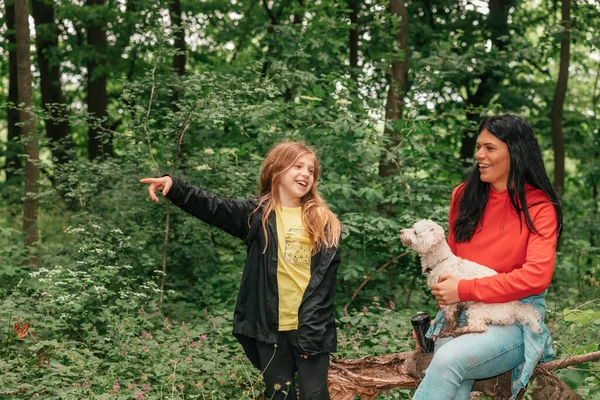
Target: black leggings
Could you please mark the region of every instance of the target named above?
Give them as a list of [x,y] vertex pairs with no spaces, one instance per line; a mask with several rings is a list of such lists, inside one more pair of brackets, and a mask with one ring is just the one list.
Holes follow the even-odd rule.
[[329,362],[329,353],[323,353],[303,358],[299,352],[297,345],[297,331],[289,331],[279,332],[277,345],[257,342],[258,353],[268,398],[272,400],[298,400],[294,381],[295,373],[298,372],[298,379],[300,400],[330,400],[327,382]]

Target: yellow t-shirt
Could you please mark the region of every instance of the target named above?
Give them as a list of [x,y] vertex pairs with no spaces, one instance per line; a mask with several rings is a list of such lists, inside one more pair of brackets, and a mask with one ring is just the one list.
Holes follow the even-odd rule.
[[311,276],[310,268],[312,243],[302,221],[302,208],[281,207],[275,210],[276,216],[278,240],[278,267],[277,271],[279,302],[279,331],[293,330],[298,328],[298,311],[303,295]]

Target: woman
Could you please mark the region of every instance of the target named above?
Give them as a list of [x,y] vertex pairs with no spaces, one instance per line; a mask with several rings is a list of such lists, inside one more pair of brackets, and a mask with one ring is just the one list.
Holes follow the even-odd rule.
[[[562,226],[562,213],[559,201],[545,169],[540,149],[532,128],[526,120],[514,115],[499,115],[486,118],[480,125],[475,158],[477,163],[467,180],[453,190],[450,212],[449,244],[454,254],[494,269],[499,275],[479,279],[459,280],[451,275],[441,276],[439,283],[431,286],[431,292],[442,306],[464,301],[496,303],[518,300],[532,304],[541,312],[543,332],[538,334],[519,324],[507,326],[489,326],[486,333],[465,335],[455,338],[441,338],[436,340],[434,357],[413,399],[468,399],[474,380],[488,378],[513,370],[512,398],[527,384],[537,362],[549,360],[553,354],[549,332],[543,322],[546,288],[550,283],[554,267],[556,249]],[[443,328],[444,316],[439,313],[428,334],[435,339]]]

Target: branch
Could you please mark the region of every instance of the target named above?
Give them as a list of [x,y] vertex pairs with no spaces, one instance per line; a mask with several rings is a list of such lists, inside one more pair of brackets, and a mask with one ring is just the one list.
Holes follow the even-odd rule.
[[[354,400],[355,396],[360,396],[362,400],[373,400],[380,394],[395,388],[408,389],[417,388],[423,377],[425,370],[431,361],[432,355],[426,355],[420,352],[410,351],[400,353],[361,357],[357,359],[333,359],[330,363],[330,368],[328,380],[330,394],[332,400]],[[581,363],[600,359],[600,351],[587,354],[554,361],[538,365],[535,370],[528,386],[528,394],[535,400],[578,400],[582,398],[551,371]],[[476,382],[473,389],[496,399],[508,399],[511,395],[511,383],[512,371],[508,371],[500,376]],[[518,398],[524,396],[523,390]]]
[[552,76],[550,72],[546,70],[547,71],[545,71],[533,60],[526,58],[524,58],[524,61],[528,62],[531,65],[539,72],[547,77],[551,78]]
[[263,0],[263,5],[267,13],[272,24],[273,25],[277,25],[278,23],[278,22],[275,16],[269,8],[267,4],[267,0]]
[[173,169],[177,166],[176,165],[180,158],[181,148],[182,143],[185,135],[190,126],[190,122],[192,113],[197,109],[201,102],[201,100],[188,110],[181,132],[177,135],[178,139],[178,144],[176,154],[175,161]]
[[558,369],[562,369],[570,366],[600,359],[600,351],[596,351],[587,354],[570,357],[570,356],[563,359],[551,361],[540,365],[539,364],[538,368],[542,368],[550,372],[554,371]]
[[150,156],[153,162],[158,175],[160,175],[160,170],[153,155],[151,141],[149,136],[148,127],[148,121],[152,106],[153,98],[156,85],[155,78],[155,72],[157,68],[157,65],[155,65],[152,71],[152,83],[149,101],[145,120],[143,126],[144,131],[146,135]]
[[[143,127],[147,139],[150,156],[154,165],[158,175],[161,175],[159,167],[153,155],[151,141],[148,130],[148,122],[150,113],[152,108],[152,104],[156,85],[155,78],[155,73],[158,65],[155,65],[152,71],[152,83],[149,102]],[[162,258],[162,272],[161,285],[160,304],[163,304],[166,271],[167,251],[169,230],[170,212],[169,203],[167,199],[166,204],[166,222],[164,244]]]
[[383,265],[377,269],[374,273],[367,277],[362,283],[355,291],[352,296],[350,301],[344,306],[344,312],[347,312],[348,307],[362,289],[376,274],[380,272],[391,264],[407,254],[409,254],[408,250],[407,252],[401,254],[391,259]]

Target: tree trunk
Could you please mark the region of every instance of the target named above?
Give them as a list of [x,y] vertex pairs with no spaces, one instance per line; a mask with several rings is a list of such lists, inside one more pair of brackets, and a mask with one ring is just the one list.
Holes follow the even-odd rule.
[[[592,143],[600,143],[600,125],[596,111],[600,95],[597,91],[600,88],[598,84],[600,80],[600,61],[597,67],[591,105],[592,115],[590,124],[592,135]],[[591,172],[592,176],[591,180],[592,210],[592,221],[598,221],[599,210],[598,205],[599,192],[598,187],[598,183],[600,177],[598,172]],[[600,157],[600,151],[598,146],[593,146],[592,159],[590,165],[593,166],[599,165]],[[596,247],[597,243],[596,236],[598,234],[597,225],[595,229],[590,230],[590,237],[589,241],[591,247]],[[588,257],[588,266],[593,269],[593,257]]]
[[[382,355],[378,356],[367,356],[357,359],[331,361],[328,381],[331,400],[354,400],[356,396],[360,396],[361,400],[373,400],[380,394],[395,388],[414,389],[418,386],[424,375],[425,370],[431,361],[432,356],[413,351],[409,352]],[[551,371],[569,366],[600,359],[600,350],[592,353],[538,365],[535,370],[528,387],[533,400],[577,400],[582,398],[571,389]],[[495,399],[509,399],[511,394],[511,380],[512,370],[500,376],[476,382],[473,389]],[[519,398],[524,395],[524,391],[520,391]]]
[[571,0],[562,0],[562,18],[561,25],[564,29],[560,45],[560,64],[558,78],[552,105],[551,117],[552,139],[554,154],[554,183],[559,197],[562,197],[564,191],[565,173],[565,169],[564,165],[565,153],[564,138],[562,128],[564,103],[567,91],[568,77],[568,71],[570,60],[570,36],[571,25],[570,14]]
[[32,0],[32,11],[36,27],[36,46],[38,63],[40,74],[41,97],[44,110],[49,114],[50,118],[45,121],[47,135],[50,140],[52,152],[58,163],[62,164],[68,160],[68,150],[72,149],[71,129],[68,119],[68,115],[60,80],[61,74],[59,57],[56,53],[58,49],[58,38],[59,32],[54,17],[54,3],[46,0]]
[[359,4],[359,0],[348,0],[348,4],[350,11],[350,16],[351,28],[349,32],[349,51],[350,71],[355,82],[357,83],[358,75],[358,53],[359,31],[358,26]]
[[[490,32],[490,38],[493,48],[503,51],[506,46],[506,42],[501,38],[510,36],[508,24],[508,15],[510,8],[514,6],[515,0],[490,0],[489,5],[489,15],[485,21]],[[473,108],[486,107],[496,93],[501,84],[503,77],[496,74],[491,70],[487,70],[479,76],[480,82],[475,93],[468,96],[467,102]],[[460,156],[466,166],[471,166],[473,163],[477,133],[473,127],[463,133]],[[477,126],[481,118],[480,113],[468,111],[466,116],[468,120],[472,122],[472,126]]]
[[[7,150],[5,154],[6,160],[5,167],[6,179],[7,183],[19,176],[17,173],[24,167],[19,155],[23,153],[23,148],[20,142],[20,131],[18,126],[16,125],[19,121],[19,111],[12,107],[7,107],[7,125],[8,129],[7,142]],[[8,102],[16,106],[19,102],[18,95],[17,56],[16,49],[17,45],[15,31],[15,8],[13,0],[5,0],[6,19],[5,17],[7,29],[6,38],[8,49],[9,71],[9,87]]]
[[30,35],[28,19],[29,15],[27,0],[15,0],[15,18],[17,49],[18,89],[19,104],[23,103],[25,108],[19,111],[24,146],[26,159],[25,166],[25,195],[23,220],[24,244],[29,254],[28,265],[33,269],[38,269],[41,265],[38,251],[39,239],[37,226],[39,182],[40,175],[39,164],[39,153],[36,129],[36,119],[31,110],[33,106],[32,83],[30,52]]
[[[181,13],[182,13],[180,0],[172,0],[170,10],[171,26],[174,32],[175,36],[174,44],[176,52],[173,58],[173,69],[178,78],[181,78],[185,76],[186,57],[186,53],[185,30],[182,26],[182,22]],[[178,110],[177,102],[181,99],[183,89],[179,83],[180,79],[177,79],[173,89],[172,98],[172,107],[174,111]]]
[[[389,5],[389,11],[391,15],[400,18],[400,26],[394,37],[399,47],[399,52],[394,55],[391,70],[389,86],[385,108],[385,117],[386,123],[385,134],[389,139],[387,147],[390,150],[395,148],[399,142],[399,133],[393,128],[386,127],[388,124],[392,124],[401,119],[404,106],[404,96],[407,90],[408,72],[408,13],[405,4],[403,0],[390,0]],[[379,175],[383,177],[389,176],[398,172],[398,164],[389,161],[384,154],[380,160]]]
[[87,106],[90,117],[88,132],[88,157],[92,160],[100,157],[105,158],[112,155],[112,139],[106,128],[108,98],[107,91],[107,69],[106,54],[107,42],[106,35],[103,29],[104,25],[104,18],[98,18],[98,16],[103,14],[96,11],[101,8],[106,4],[106,0],[86,0],[86,5],[89,9],[88,13],[96,15],[88,20],[87,35],[88,51],[90,52],[89,59],[87,63]]

